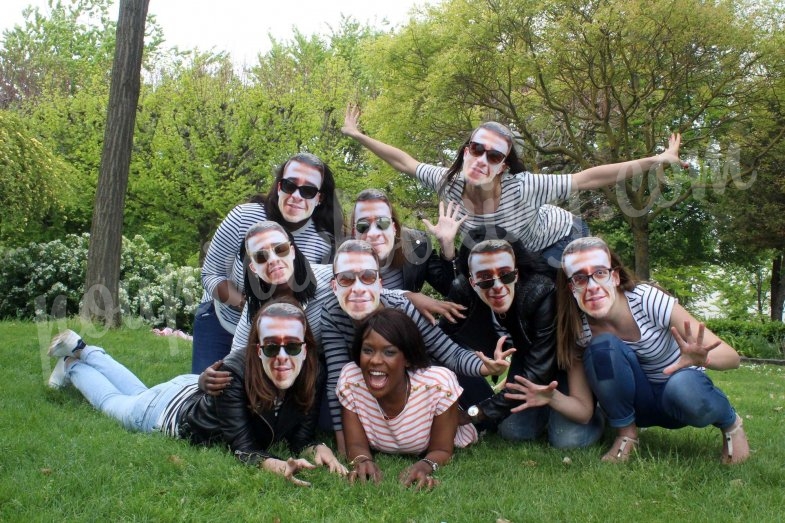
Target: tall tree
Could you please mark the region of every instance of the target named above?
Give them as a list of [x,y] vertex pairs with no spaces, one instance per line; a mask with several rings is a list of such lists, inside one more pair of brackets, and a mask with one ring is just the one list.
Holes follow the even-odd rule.
[[146,17],[150,0],[120,0],[115,55],[112,71],[104,141],[92,223],[85,287],[86,291],[83,308],[83,316],[104,321],[109,326],[115,326],[120,324],[119,290],[120,262],[122,243],[123,214],[133,140],[133,134],[140,88]]

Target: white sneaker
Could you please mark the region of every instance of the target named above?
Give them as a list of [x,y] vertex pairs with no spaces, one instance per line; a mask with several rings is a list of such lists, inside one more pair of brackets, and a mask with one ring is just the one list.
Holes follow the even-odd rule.
[[66,375],[66,369],[65,365],[66,359],[65,357],[59,357],[55,366],[49,378],[48,383],[49,387],[52,388],[57,389],[65,387],[71,384],[70,378]]
[[52,339],[48,352],[48,356],[61,358],[67,356],[73,356],[74,351],[84,348],[86,346],[84,342],[78,334],[71,330],[64,330]]

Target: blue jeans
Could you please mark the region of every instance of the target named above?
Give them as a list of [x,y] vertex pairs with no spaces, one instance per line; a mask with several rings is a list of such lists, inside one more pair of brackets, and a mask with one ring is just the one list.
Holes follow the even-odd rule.
[[[603,433],[604,425],[604,419],[602,413],[596,408],[590,421],[585,424],[580,424],[570,420],[549,407],[541,407],[528,409],[510,415],[499,424],[498,429],[500,436],[510,441],[527,441],[537,439],[547,428],[548,440],[551,446],[562,449],[587,447],[599,440]],[[559,384],[557,389],[568,395],[568,385],[565,372],[559,372],[556,378]]]
[[224,358],[231,350],[233,339],[233,334],[225,330],[221,324],[216,314],[214,302],[210,300],[199,305],[194,317],[192,355],[192,374],[199,374],[215,362]]
[[[530,441],[538,439],[547,429],[549,443],[556,448],[579,448],[588,446],[596,442],[602,436],[604,425],[604,420],[601,412],[596,408],[592,419],[586,424],[580,424],[572,421],[548,407],[534,408],[511,414],[498,423],[497,427],[499,435],[503,438],[512,441]],[[465,389],[459,400],[464,408],[476,404],[493,395],[493,391],[485,378],[458,376],[460,385]],[[556,378],[559,383],[558,389],[564,393],[568,393],[568,385],[565,372],[559,372]]]
[[573,224],[568,234],[563,237],[541,251],[541,255],[549,265],[557,270],[561,268],[561,260],[564,249],[569,243],[576,239],[589,236],[590,232],[589,227],[581,217],[573,216]]
[[735,421],[736,413],[725,394],[715,386],[709,377],[702,371],[692,368],[681,369],[673,374],[664,383],[650,383],[642,370],[635,353],[629,346],[617,337],[610,334],[602,334],[593,338],[591,343],[584,353],[583,360],[588,382],[608,418],[611,427],[620,428],[635,423],[640,427],[657,426],[668,428],[678,428],[686,426],[701,427],[713,425],[721,429],[729,428]]
[[107,354],[100,347],[86,346],[82,351],[79,359],[67,368],[66,373],[72,383],[84,396],[94,408],[119,421],[127,430],[141,432],[152,432],[159,429],[165,409],[178,393],[188,386],[197,382],[199,376],[194,374],[182,375],[149,389],[130,371]]

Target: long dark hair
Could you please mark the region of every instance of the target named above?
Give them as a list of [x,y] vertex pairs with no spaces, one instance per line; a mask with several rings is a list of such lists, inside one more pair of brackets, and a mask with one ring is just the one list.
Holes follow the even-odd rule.
[[334,175],[328,165],[315,155],[305,152],[301,152],[292,156],[274,171],[274,178],[265,200],[265,208],[269,219],[281,223],[286,227],[291,225],[283,217],[278,207],[278,186],[289,164],[295,162],[306,164],[318,170],[322,175],[322,180],[320,191],[322,197],[312,214],[312,220],[317,231],[327,234],[334,249],[336,238],[340,239],[343,235],[343,217],[336,193],[336,187]]
[[265,372],[260,358],[258,354],[258,345],[260,341],[260,335],[259,326],[263,317],[298,319],[303,325],[305,334],[304,339],[306,346],[306,356],[299,374],[287,394],[291,393],[298,408],[303,412],[309,411],[313,405],[316,394],[316,386],[318,371],[318,347],[306,319],[305,314],[300,306],[290,298],[284,298],[267,303],[255,316],[246,348],[245,389],[251,409],[258,413],[274,410],[278,389]]
[[351,354],[354,362],[359,366],[363,343],[370,332],[374,331],[384,338],[401,351],[411,369],[419,369],[428,367],[430,362],[422,335],[419,329],[412,319],[402,311],[397,309],[382,307],[375,311],[365,319],[355,331]]
[[[515,144],[515,137],[511,130],[506,126],[500,123],[492,121],[488,121],[480,125],[472,131],[471,135],[462,145],[459,149],[455,160],[446,172],[443,180],[437,190],[441,197],[446,191],[455,181],[458,175],[462,172],[464,152],[475,135],[480,129],[484,129],[494,133],[500,136],[506,140],[509,146],[509,151],[504,161],[507,166],[507,170],[511,173],[518,173],[526,171],[526,167],[518,156]],[[497,179],[504,173],[497,175]]]
[[252,225],[247,231],[239,253],[240,259],[243,260],[244,285],[248,307],[247,322],[251,320],[265,303],[271,299],[275,291],[272,284],[267,282],[249,269],[250,257],[247,252],[247,243],[249,239],[258,234],[271,230],[279,231],[286,236],[295,249],[293,267],[293,274],[289,284],[294,299],[299,303],[305,305],[316,293],[316,279],[309,262],[297,247],[291,234],[279,223],[268,220]]
[[396,269],[402,268],[405,262],[405,254],[402,247],[401,240],[401,235],[403,231],[400,221],[396,212],[386,193],[378,189],[371,188],[361,191],[357,196],[352,211],[350,219],[351,221],[350,226],[352,233],[352,237],[354,237],[354,233],[355,215],[357,203],[363,202],[380,201],[385,203],[390,210],[391,220],[395,227],[394,244],[392,252],[392,260],[387,260],[387,266]]
[[577,341],[580,337],[583,329],[581,311],[573,294],[569,287],[569,281],[563,268],[566,255],[597,249],[602,250],[608,254],[612,267],[616,269],[620,280],[620,288],[625,291],[632,291],[639,282],[632,271],[625,267],[620,257],[610,249],[605,241],[597,237],[583,237],[570,242],[565,248],[562,255],[562,269],[558,270],[556,281],[557,305],[556,325],[557,345],[557,358],[560,368],[569,368],[577,352]]

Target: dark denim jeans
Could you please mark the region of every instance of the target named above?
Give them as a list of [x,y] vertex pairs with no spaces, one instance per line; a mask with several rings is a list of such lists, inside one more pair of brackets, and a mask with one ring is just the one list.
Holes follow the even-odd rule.
[[608,418],[609,425],[615,428],[625,427],[634,422],[640,427],[657,426],[668,428],[678,428],[686,426],[702,427],[713,425],[722,429],[730,427],[735,421],[736,413],[725,394],[717,388],[705,373],[693,368],[685,368],[675,372],[665,383],[650,383],[641,368],[636,355],[630,347],[617,337],[610,334],[602,334],[593,338],[583,357],[588,382]]
[[213,300],[200,304],[195,314],[193,333],[192,364],[191,373],[200,374],[210,365],[223,358],[230,352],[234,335],[226,331],[218,319]]

